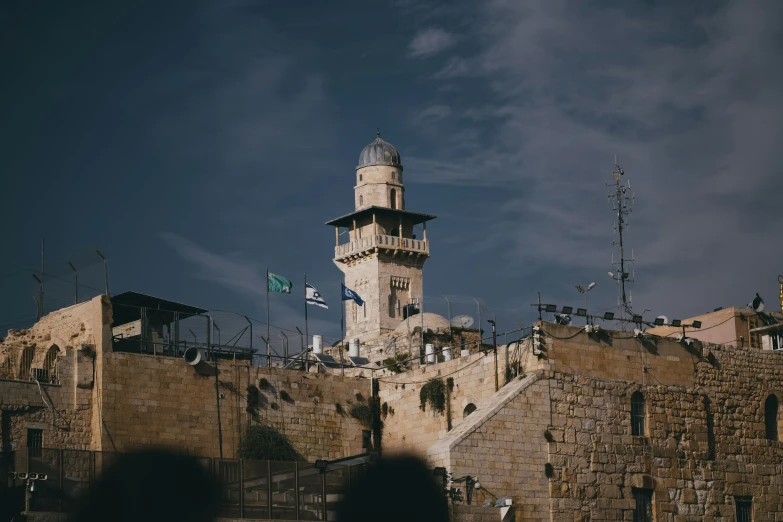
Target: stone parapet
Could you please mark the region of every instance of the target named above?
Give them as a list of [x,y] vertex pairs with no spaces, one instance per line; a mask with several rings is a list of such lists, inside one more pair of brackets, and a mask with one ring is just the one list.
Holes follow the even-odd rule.
[[335,247],[335,260],[339,261],[348,257],[360,255],[376,249],[381,249],[390,251],[397,250],[420,254],[429,255],[429,242],[424,240],[401,238],[396,236],[384,235],[373,235],[362,237],[348,243],[341,245]]

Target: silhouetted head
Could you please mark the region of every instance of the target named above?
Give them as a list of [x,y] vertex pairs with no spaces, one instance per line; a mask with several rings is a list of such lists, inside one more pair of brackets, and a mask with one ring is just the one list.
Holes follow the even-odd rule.
[[367,472],[362,479],[352,483],[338,509],[339,522],[449,522],[448,505],[441,485],[436,481],[432,471],[420,460],[411,457],[381,458]]
[[119,455],[116,461],[106,469],[72,518],[76,522],[118,521],[169,522],[180,520],[191,522],[211,522],[218,500],[217,489],[209,470],[194,458],[159,450],[150,450],[139,453]]

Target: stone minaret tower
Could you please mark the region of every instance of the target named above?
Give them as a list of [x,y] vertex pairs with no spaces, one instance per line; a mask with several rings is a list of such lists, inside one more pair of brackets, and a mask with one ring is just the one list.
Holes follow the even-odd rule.
[[[345,275],[345,284],[359,294],[365,302],[364,307],[359,307],[352,301],[344,301],[347,339],[359,338],[363,341],[391,331],[403,321],[406,305],[420,299],[423,293],[422,269],[430,251],[425,224],[436,216],[406,211],[403,178],[403,169],[398,152],[392,145],[382,140],[378,131],[377,138],[362,150],[356,170],[356,184],[354,188],[355,211],[326,223],[335,227],[336,244],[334,262]],[[345,231],[341,234],[340,228],[347,229],[348,241],[343,243]]]

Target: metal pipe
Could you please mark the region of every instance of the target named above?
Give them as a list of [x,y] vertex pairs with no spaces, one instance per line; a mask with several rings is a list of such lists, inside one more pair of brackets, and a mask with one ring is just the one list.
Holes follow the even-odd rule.
[[251,367],[253,363],[253,357],[255,356],[255,352],[253,350],[253,334],[252,323],[248,317],[244,315],[244,317],[249,324],[250,339],[251,359]]
[[453,334],[452,333],[451,316],[451,311],[450,302],[447,297],[443,296],[442,298],[446,301],[447,305],[447,311],[449,325],[448,323],[449,332],[449,335]]
[[74,273],[74,304],[78,304],[78,272],[77,270],[71,262],[68,262],[69,267],[70,266]]
[[[215,386],[216,398],[217,420],[219,443],[219,455],[222,463],[223,456],[222,437],[222,426],[220,412],[219,382],[218,375],[219,371],[218,366],[218,358],[215,354],[214,360],[215,366]],[[207,331],[208,341],[208,348],[211,353],[212,339],[212,327],[215,325],[210,315],[208,317],[208,327]]]
[[103,261],[104,266],[105,280],[105,295],[110,295],[109,292],[109,284],[108,267],[108,263],[107,258],[99,251],[101,250],[96,250],[97,253]]
[[300,520],[300,502],[299,469],[298,462],[294,462],[294,479],[295,483],[294,486],[295,488],[296,508],[295,512],[297,521]]
[[267,461],[267,501],[268,519],[272,520],[272,474],[271,461]]
[[499,389],[498,375],[497,356],[497,345],[496,328],[496,324],[494,320],[487,320],[492,326],[493,349],[494,359],[494,371],[495,391],[497,392]]
[[286,334],[281,330],[279,333],[281,339],[283,351],[284,366],[287,365],[288,361],[288,339]]

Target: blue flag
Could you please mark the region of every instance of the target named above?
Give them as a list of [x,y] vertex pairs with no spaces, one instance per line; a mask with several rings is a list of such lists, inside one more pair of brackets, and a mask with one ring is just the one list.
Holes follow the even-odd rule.
[[342,283],[342,301],[348,300],[352,300],[356,302],[359,306],[363,306],[364,302],[360,296],[354,291],[348,288]]

